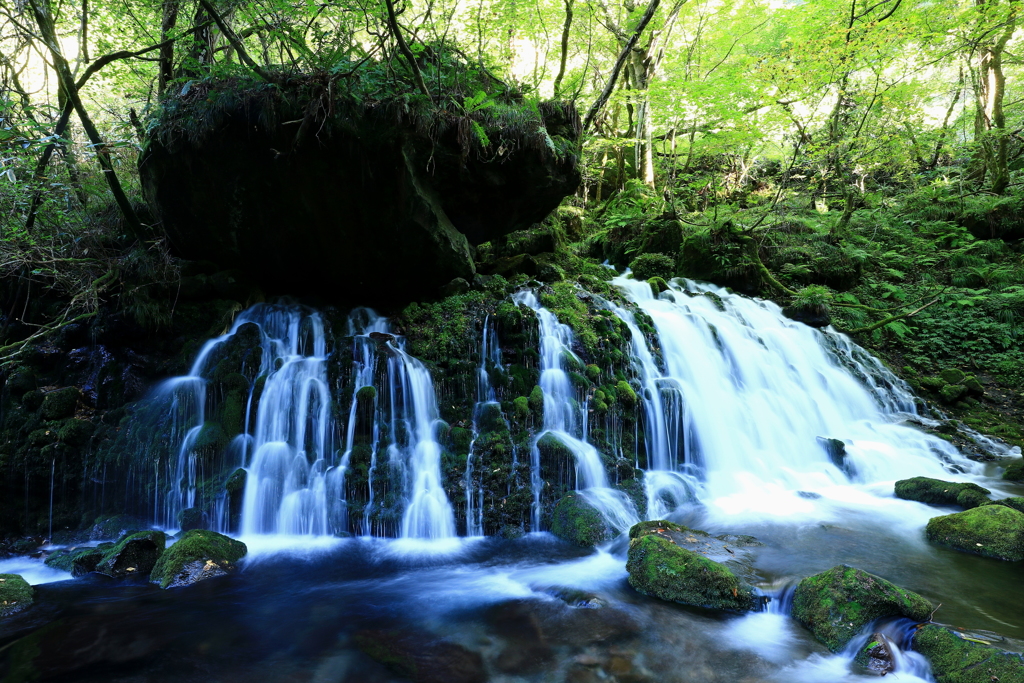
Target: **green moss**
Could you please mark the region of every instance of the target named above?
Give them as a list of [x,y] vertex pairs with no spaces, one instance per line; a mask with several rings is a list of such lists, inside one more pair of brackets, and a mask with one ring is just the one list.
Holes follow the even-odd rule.
[[986,504],[993,505],[1002,505],[1024,513],[1024,497],[1010,497],[994,501],[990,501]]
[[34,589],[18,574],[0,574],[0,619],[30,607],[34,600]]
[[522,422],[528,419],[531,415],[529,400],[526,396],[521,396],[513,399],[513,414],[516,420]]
[[963,371],[953,368],[947,368],[949,369],[944,369],[939,373],[939,377],[947,384],[952,385],[957,385],[963,383],[967,376]]
[[1018,458],[1010,463],[1006,468],[1002,476],[1003,480],[1018,481],[1024,481],[1024,458]]
[[186,564],[196,561],[211,561],[222,566],[231,565],[241,559],[248,552],[245,544],[215,532],[197,529],[187,532],[173,545],[162,554],[153,569],[151,579],[165,589],[182,570]]
[[44,400],[44,393],[40,390],[36,389],[36,390],[29,391],[22,396],[22,405],[31,412],[38,410],[41,406]]
[[927,658],[938,683],[990,683],[995,680],[1004,683],[1024,683],[1024,659],[1020,654],[1005,652],[981,643],[966,640],[947,628],[929,623],[919,630],[913,637],[913,648]]
[[753,588],[741,581],[728,568],[697,553],[679,547],[666,537],[652,533],[648,533],[630,540],[627,567],[629,584],[638,592],[665,600],[696,606],[735,611],[759,611],[763,603]]
[[150,530],[127,534],[118,540],[116,544],[106,549],[96,566],[95,571],[106,575],[118,577],[131,575],[136,576],[148,576],[166,546],[166,536],[162,531]]
[[640,280],[648,280],[652,278],[670,279],[674,276],[675,268],[675,262],[672,257],[659,253],[645,253],[634,259],[629,266],[635,279]]
[[921,377],[919,384],[925,389],[931,391],[938,392],[946,385],[945,381],[938,377]]
[[596,384],[600,378],[601,374],[601,368],[594,364],[588,364],[585,368],[585,372],[587,377],[591,382]]
[[202,427],[194,442],[193,446],[196,450],[205,451],[215,454],[224,450],[227,446],[230,439],[219,423],[212,421],[206,421]]
[[660,277],[653,277],[646,280],[651,287],[653,296],[656,296],[670,288],[666,280]]
[[237,468],[231,475],[225,483],[225,490],[232,494],[239,493],[244,491],[247,475],[247,471],[242,468]]
[[75,412],[81,393],[77,387],[68,387],[47,393],[42,402],[42,415],[44,419],[51,420],[57,420],[71,417]]
[[64,421],[58,429],[57,434],[59,440],[70,445],[79,446],[84,444],[88,441],[95,431],[95,427],[90,421],[71,418]]
[[991,491],[973,483],[964,483],[950,482],[924,477],[916,477],[909,479],[897,481],[895,485],[895,493],[897,497],[935,505],[959,505],[966,508],[976,507],[986,502]]
[[967,388],[961,385],[957,385],[947,384],[940,389],[939,394],[943,401],[949,404],[955,403],[967,393]]
[[556,536],[581,547],[592,547],[615,537],[615,531],[608,526],[600,512],[588,503],[584,497],[574,492],[566,495],[555,505],[552,515],[551,530]]
[[1024,560],[1024,513],[1005,505],[986,505],[959,513],[932,518],[925,529],[929,541],[964,552],[1010,561]]
[[822,573],[803,579],[795,590],[792,611],[793,618],[809,629],[816,638],[833,652],[838,652],[868,624],[878,618],[900,616],[920,621],[927,620],[933,609],[932,604],[917,594],[903,589],[880,577],[846,565],[839,565]]
[[707,536],[706,532],[691,529],[687,527],[665,520],[653,520],[640,522],[629,529],[629,539],[639,538],[646,535],[663,531],[672,531],[682,533],[692,533]]
[[181,531],[205,528],[207,523],[206,514],[199,508],[193,507],[181,510],[178,514],[177,519],[178,524]]
[[589,356],[594,357],[599,346],[599,337],[595,329],[587,306],[578,296],[579,290],[575,283],[562,281],[551,284],[551,293],[543,293],[540,298],[542,304],[552,312],[562,323],[567,325],[571,328]]
[[[95,570],[96,566],[104,556],[105,548],[95,547],[88,547],[57,551],[48,556],[44,562],[47,566],[71,573],[73,577],[79,577]],[[110,544],[100,544],[110,548]]]
[[533,414],[539,419],[543,416],[544,396],[541,386],[537,385],[532,390],[529,397],[529,407]]
[[627,407],[631,408],[635,406],[637,402],[637,396],[630,384],[625,381],[619,381],[615,386],[618,399]]
[[356,391],[356,399],[358,403],[365,404],[371,404],[376,400],[377,392],[376,388],[372,386],[365,386]]

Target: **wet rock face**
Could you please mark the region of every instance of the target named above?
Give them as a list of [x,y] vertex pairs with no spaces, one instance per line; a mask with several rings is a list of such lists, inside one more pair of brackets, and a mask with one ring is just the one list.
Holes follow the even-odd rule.
[[810,630],[817,640],[834,652],[838,652],[869,623],[879,618],[903,616],[920,621],[928,620],[933,608],[932,604],[917,594],[900,588],[885,579],[846,565],[839,565],[829,570],[802,580],[794,593],[792,617]]
[[[572,155],[560,156],[542,140],[574,128],[560,123],[555,111],[575,117],[575,112],[542,107],[540,130],[518,133],[521,139],[485,154],[473,152],[454,130],[442,135],[382,107],[359,110],[338,108],[307,135],[298,133],[308,105],[307,95],[286,89],[279,95],[229,91],[234,85],[209,86],[208,97],[238,102],[217,112],[216,123],[196,134],[156,130],[139,162],[145,194],[177,253],[189,259],[210,261],[245,273],[268,294],[313,294],[366,305],[433,295],[454,279],[474,280],[472,246],[541,221],[580,181]],[[198,85],[174,104],[182,126],[201,127],[206,97],[196,100]]]
[[929,541],[964,552],[1014,562],[1024,560],[1024,513],[1008,505],[989,504],[959,513],[932,518],[925,529]]

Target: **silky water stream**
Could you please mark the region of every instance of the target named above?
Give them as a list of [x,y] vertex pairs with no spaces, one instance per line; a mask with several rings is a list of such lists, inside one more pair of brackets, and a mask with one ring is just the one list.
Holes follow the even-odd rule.
[[[656,345],[642,334],[630,308],[606,304],[631,330],[649,467],[645,477],[649,516],[664,517],[717,534],[748,534],[761,541],[744,559],[772,601],[764,612],[742,616],[685,607],[644,597],[627,586],[622,539],[597,550],[579,550],[541,531],[514,540],[482,536],[482,499],[466,479],[466,537],[456,538],[453,508],[441,485],[438,401],[430,374],[377,314],[362,308],[350,316],[352,394],[333,397],[325,366],[329,351],[319,314],[299,307],[263,307],[243,313],[232,332],[204,347],[190,373],[159,388],[179,409],[180,456],[162,475],[177,482],[153,507],[155,521],[171,528],[175,514],[192,503],[200,476],[189,444],[203,431],[207,359],[246,322],[257,324],[262,354],[251,376],[267,375],[258,411],[234,452],[248,472],[240,529],[251,550],[237,576],[180,590],[118,585],[95,575],[67,582],[66,575],[0,563],[0,571],[26,571],[38,585],[39,606],[0,624],[0,680],[21,680],[15,654],[29,647],[45,655],[44,678],[67,681],[471,681],[730,681],[868,681],[852,664],[853,650],[831,655],[787,615],[790,587],[800,578],[843,562],[879,574],[942,605],[937,620],[1024,640],[1024,599],[1017,565],[937,549],[923,540],[923,525],[942,510],[893,497],[892,481],[914,475],[977,481],[1000,494],[1023,494],[948,444],[912,426],[922,422],[909,389],[872,357],[840,335],[823,333],[786,319],[776,305],[683,280],[656,298],[647,284],[621,277],[614,284],[655,325]],[[563,363],[572,346],[571,333],[527,290],[513,300],[537,313],[544,417],[536,438],[551,433],[569,448],[576,462],[575,488],[614,526],[624,529],[638,518],[634,505],[611,486],[588,435],[586,404],[570,387]],[[355,416],[358,391],[374,386],[370,478],[389,470],[404,514],[389,525],[380,521],[380,499],[357,508],[344,499],[356,436],[333,425],[327,406],[334,400]],[[486,372],[502,364],[493,329],[485,323],[476,400],[478,408],[499,402]],[[922,657],[897,649],[897,676],[900,681],[933,680]],[[848,459],[834,463],[822,439],[843,440]],[[907,623],[882,626],[895,643],[906,642]],[[532,454],[533,464],[534,501],[543,482]],[[340,528],[356,528],[362,536],[337,538]]]

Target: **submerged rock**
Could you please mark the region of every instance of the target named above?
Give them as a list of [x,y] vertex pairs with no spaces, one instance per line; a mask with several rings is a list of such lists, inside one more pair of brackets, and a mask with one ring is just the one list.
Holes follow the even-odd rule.
[[950,482],[924,477],[917,477],[895,482],[895,493],[897,497],[935,505],[957,505],[966,509],[975,508],[988,502],[991,491],[973,483]]
[[360,650],[398,675],[412,680],[416,683],[484,683],[488,678],[481,655],[453,642],[441,639],[429,633],[407,630],[364,630],[355,633],[355,641]]
[[28,608],[34,602],[34,589],[18,574],[0,574],[0,618],[14,614]]
[[152,572],[151,579],[163,588],[188,586],[200,581],[224,575],[234,570],[234,564],[248,552],[244,543],[212,531],[195,529],[187,532],[159,558]]
[[951,629],[934,624],[927,624],[915,634],[912,643],[913,649],[922,654],[928,659],[937,683],[989,683],[996,681],[1003,683],[1021,683],[1024,679],[1024,659],[1021,654],[1002,651],[977,640],[968,640]]
[[708,539],[707,534],[661,521],[641,523],[632,528],[627,564],[628,580],[631,586],[640,593],[665,600],[696,606],[735,611],[761,611],[766,599],[723,564],[712,560],[699,552],[681,547],[667,531],[688,535],[697,543],[697,534]]
[[584,547],[591,547],[611,540],[618,534],[609,526],[600,512],[578,493],[574,492],[566,495],[555,506],[552,515],[551,532],[560,538],[576,545]]
[[1024,513],[1005,505],[991,504],[958,513],[933,518],[927,523],[926,532],[929,541],[964,552],[1010,561],[1024,560]]
[[116,578],[149,576],[166,545],[166,536],[162,531],[152,530],[129,534],[119,539],[117,543],[105,549],[93,571]]
[[792,612],[793,618],[810,630],[817,640],[834,652],[838,652],[868,624],[879,618],[900,616],[919,621],[927,620],[934,608],[930,602],[917,594],[903,589],[882,578],[847,565],[839,565],[822,573],[805,578],[800,582],[794,594]]

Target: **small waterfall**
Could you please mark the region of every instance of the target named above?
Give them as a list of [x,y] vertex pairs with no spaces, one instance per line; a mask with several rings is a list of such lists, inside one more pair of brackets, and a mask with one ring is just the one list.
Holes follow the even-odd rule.
[[486,316],[483,327],[480,355],[480,364],[477,370],[477,393],[473,416],[473,437],[469,448],[465,478],[466,484],[466,506],[467,536],[483,536],[483,518],[484,492],[482,486],[476,486],[474,482],[474,459],[476,442],[481,430],[481,423],[484,411],[501,411],[498,396],[490,377],[490,372],[495,370],[503,371],[500,346],[490,316]]
[[663,361],[658,363],[629,313],[621,309],[614,310],[633,330],[635,365],[643,381],[648,471],[645,476],[652,515],[661,514],[682,497],[698,497],[706,503],[713,501],[728,515],[746,511],[780,515],[807,510],[810,503],[797,492],[856,483],[866,484],[920,475],[949,477],[948,467],[963,473],[977,468],[948,443],[904,424],[907,418],[916,416],[914,397],[907,386],[878,361],[842,335],[821,332],[785,318],[775,303],[733,295],[722,288],[685,281],[656,297],[647,283],[621,277],[613,281],[653,321]]
[[534,310],[539,320],[541,366],[540,387],[543,393],[543,427],[532,445],[533,529],[539,529],[541,508],[540,499],[543,482],[540,475],[540,451],[537,443],[548,435],[554,437],[571,452],[575,460],[577,486],[589,503],[599,510],[608,523],[623,532],[638,521],[635,508],[624,493],[611,489],[600,455],[595,447],[586,441],[585,405],[581,407],[564,366],[566,356],[579,360],[572,351],[573,333],[569,327],[559,322],[553,313],[542,306],[534,293],[526,289],[514,294],[513,301]]

